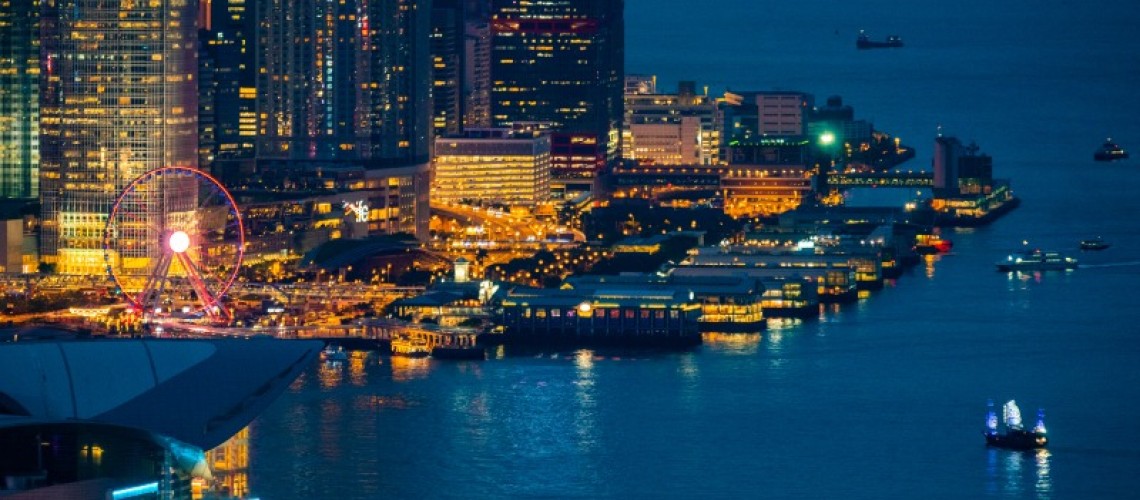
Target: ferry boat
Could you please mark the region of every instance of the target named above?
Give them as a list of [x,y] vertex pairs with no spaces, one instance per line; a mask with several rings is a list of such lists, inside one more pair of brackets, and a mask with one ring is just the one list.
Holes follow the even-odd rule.
[[1081,240],[1080,245],[1080,250],[1103,250],[1108,248],[1111,245],[1103,240],[1099,237],[1091,239]]
[[1032,430],[1027,430],[1023,427],[1020,410],[1014,400],[1009,400],[1003,407],[1003,425],[999,427],[998,418],[994,410],[992,401],[988,402],[985,436],[987,446],[1016,450],[1029,450],[1047,447],[1048,440],[1044,423],[1044,411],[1039,408],[1037,422]]
[[328,362],[342,362],[348,360],[348,353],[341,346],[334,344],[329,344],[320,352],[320,360]]
[[997,271],[1001,272],[1024,271],[1070,270],[1078,267],[1078,261],[1073,258],[1064,256],[1057,252],[1036,249],[1010,254],[1005,261],[996,262]]
[[1094,154],[1094,160],[1107,162],[1117,160],[1126,159],[1129,157],[1129,153],[1109,138]]
[[869,36],[863,31],[861,30],[856,42],[857,49],[891,48],[903,47],[903,42],[899,36],[895,35],[888,36],[887,41],[879,41],[871,40]]

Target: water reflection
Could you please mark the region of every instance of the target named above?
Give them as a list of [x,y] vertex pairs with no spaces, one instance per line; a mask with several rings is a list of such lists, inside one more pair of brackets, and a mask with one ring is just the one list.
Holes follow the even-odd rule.
[[390,365],[392,377],[394,381],[402,382],[425,378],[431,370],[431,361],[427,358],[417,358],[401,356],[394,356],[390,358]]
[[710,332],[702,334],[702,341],[705,346],[724,354],[747,355],[755,354],[759,349],[762,338],[761,333],[723,333]]
[[578,447],[581,452],[589,452],[598,445],[598,440],[595,434],[597,431],[595,423],[596,404],[595,387],[595,362],[593,350],[583,349],[576,352],[574,360],[577,373],[576,379],[574,383],[576,387],[575,393],[578,406],[574,423],[576,434],[578,438]]
[[367,363],[372,354],[370,351],[351,351],[349,355],[348,364],[350,383],[357,386],[363,386],[367,384],[367,373],[366,369]]
[[1046,449],[1022,452],[988,448],[987,453],[987,481],[986,490],[989,495],[999,495],[1014,497],[1024,497],[1029,496],[1042,499],[1052,498],[1051,453]]
[[339,385],[343,379],[344,366],[342,362],[336,361],[328,361],[320,363],[318,374],[318,378],[320,382],[320,386],[325,389],[330,389]]
[[923,264],[924,262],[925,276],[929,279],[934,278],[936,269],[935,263],[941,259],[941,255],[932,254],[922,256]]

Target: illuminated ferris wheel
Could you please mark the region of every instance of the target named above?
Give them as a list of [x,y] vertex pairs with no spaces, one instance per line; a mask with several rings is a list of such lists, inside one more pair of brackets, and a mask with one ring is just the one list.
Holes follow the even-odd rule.
[[245,239],[241,215],[232,196],[216,179],[197,169],[186,167],[162,167],[148,171],[127,185],[114,202],[104,231],[103,248],[107,272],[125,299],[137,310],[145,315],[194,317],[203,316],[218,320],[228,319],[230,314],[222,300],[236,278],[243,258]]

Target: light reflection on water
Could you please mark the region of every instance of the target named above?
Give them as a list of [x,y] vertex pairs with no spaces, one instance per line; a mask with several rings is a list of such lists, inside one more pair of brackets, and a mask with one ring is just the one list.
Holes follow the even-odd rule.
[[989,496],[1001,496],[1015,498],[1028,498],[1047,499],[1052,498],[1053,489],[1051,473],[1051,452],[1046,449],[1027,451],[1016,451],[988,448],[987,452],[986,483],[986,491]]

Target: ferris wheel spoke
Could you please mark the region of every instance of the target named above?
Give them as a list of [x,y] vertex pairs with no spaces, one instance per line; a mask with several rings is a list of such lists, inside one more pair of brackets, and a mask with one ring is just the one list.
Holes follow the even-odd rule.
[[[154,302],[158,303],[157,307],[161,307],[161,295],[165,287],[165,283],[168,279],[169,268],[172,261],[171,254],[164,252],[159,258],[147,279],[142,289],[137,297],[136,302],[145,310],[155,308],[152,307]],[[153,302],[150,300],[153,296]]]
[[176,253],[187,273],[187,278],[191,286],[197,294],[201,303],[206,310],[207,315],[214,315],[215,313],[212,309],[216,306],[219,310],[223,309],[220,300],[220,294],[216,297],[208,287],[202,272],[200,268],[187,253]]

